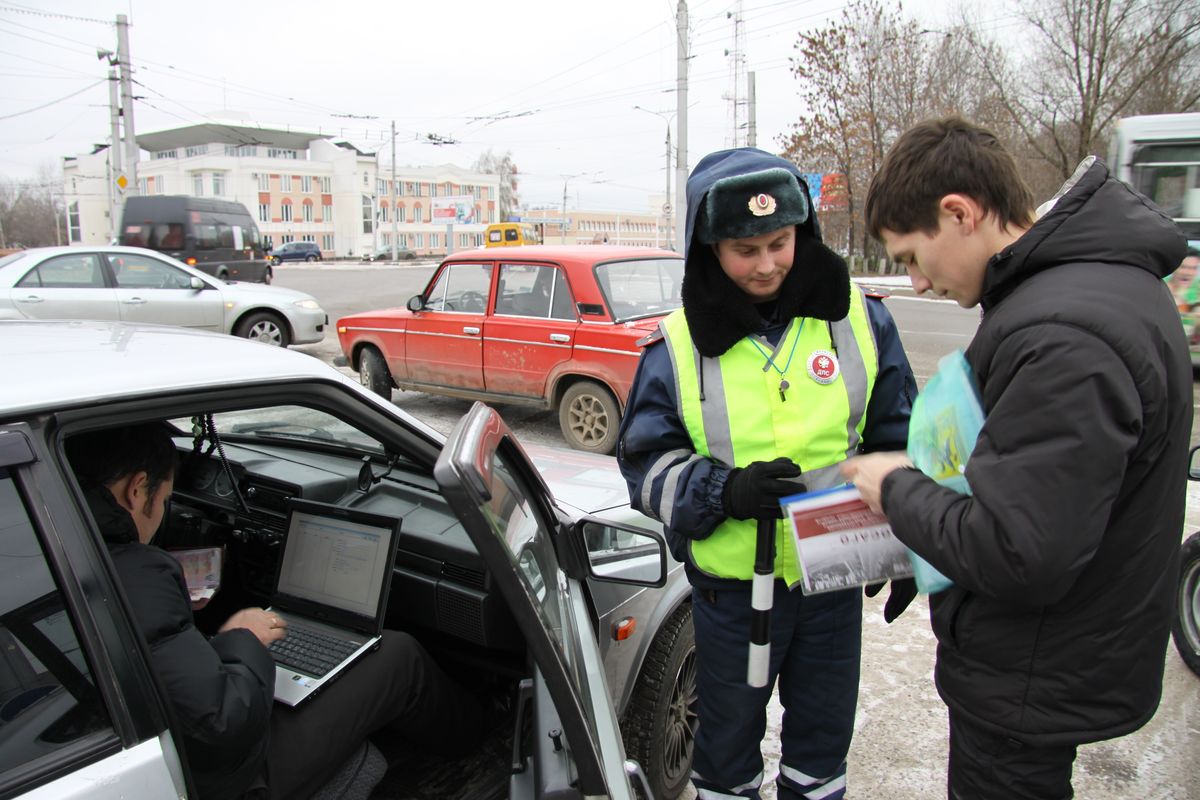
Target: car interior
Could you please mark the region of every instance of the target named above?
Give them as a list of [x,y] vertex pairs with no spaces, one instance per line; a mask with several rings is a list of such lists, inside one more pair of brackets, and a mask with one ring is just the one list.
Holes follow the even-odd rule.
[[[381,734],[372,738],[391,766],[373,797],[466,798],[507,796],[508,781],[550,732],[563,729],[513,613],[432,472],[439,445],[406,431],[404,452],[381,441],[396,441],[396,431],[380,437],[381,418],[355,418],[352,406],[280,405],[226,396],[176,399],[158,421],[168,427],[179,452],[173,495],[153,544],[168,550],[216,547],[224,552],[219,591],[194,615],[198,628],[211,635],[236,609],[268,605],[290,501],[296,497],[401,519],[399,544],[392,574],[385,627],[414,634],[452,677],[482,695],[493,712],[486,740],[473,757],[452,760],[424,752],[401,738]],[[539,553],[550,547],[543,532],[555,524],[553,508],[536,500],[541,480],[513,459],[505,470],[511,491],[492,499],[492,515],[512,521],[508,537],[527,536],[519,566],[543,604],[537,613],[559,622],[560,647],[570,662],[570,625],[563,625],[555,594],[537,581],[555,567],[541,564]],[[566,760],[553,759],[539,766],[539,782],[566,790],[577,780]],[[83,415],[80,423],[63,429],[66,438],[84,427],[96,428],[95,417]],[[591,541],[606,539],[594,529],[588,534]]]

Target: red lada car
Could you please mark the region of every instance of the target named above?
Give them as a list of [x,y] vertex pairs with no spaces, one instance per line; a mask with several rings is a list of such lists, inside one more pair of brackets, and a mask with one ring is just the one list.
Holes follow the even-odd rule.
[[458,252],[446,258],[438,267],[424,292],[410,299],[405,310],[397,308],[358,313],[338,320],[337,331],[343,352],[365,386],[389,400],[393,387],[496,402],[530,404],[558,411],[563,436],[573,448],[611,454],[640,351],[637,341],[652,331],[663,316],[679,307],[684,260],[674,252],[636,247],[542,245]]

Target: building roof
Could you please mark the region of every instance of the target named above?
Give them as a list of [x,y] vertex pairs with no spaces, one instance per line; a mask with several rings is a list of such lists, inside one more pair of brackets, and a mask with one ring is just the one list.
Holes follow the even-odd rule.
[[306,149],[312,140],[329,138],[322,134],[253,124],[212,122],[137,135],[138,146],[152,153],[175,148],[212,143],[220,143],[237,145],[252,144],[294,149]]

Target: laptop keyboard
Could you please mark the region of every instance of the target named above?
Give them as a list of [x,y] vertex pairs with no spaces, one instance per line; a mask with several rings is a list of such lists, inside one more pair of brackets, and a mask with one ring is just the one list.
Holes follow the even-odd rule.
[[291,622],[288,627],[286,636],[282,639],[272,642],[269,648],[273,658],[278,664],[318,678],[322,677],[355,651],[359,645],[329,636],[312,629],[301,626]]

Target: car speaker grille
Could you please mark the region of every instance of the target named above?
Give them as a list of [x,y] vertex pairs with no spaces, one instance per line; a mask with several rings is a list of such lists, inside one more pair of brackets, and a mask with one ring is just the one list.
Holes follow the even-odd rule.
[[441,569],[442,577],[473,588],[480,589],[485,589],[485,575],[482,571],[443,562]]

